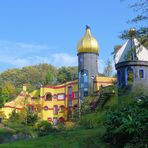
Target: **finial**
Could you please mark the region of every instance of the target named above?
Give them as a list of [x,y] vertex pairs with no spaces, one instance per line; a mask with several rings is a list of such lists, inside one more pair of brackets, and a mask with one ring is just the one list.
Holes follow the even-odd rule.
[[136,29],[135,28],[131,28],[128,32],[129,37],[134,37],[136,34]]
[[90,27],[89,25],[86,25],[86,30],[91,28]]

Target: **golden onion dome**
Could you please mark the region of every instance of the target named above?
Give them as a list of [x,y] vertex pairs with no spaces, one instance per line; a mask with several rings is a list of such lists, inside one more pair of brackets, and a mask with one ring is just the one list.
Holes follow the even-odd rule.
[[85,34],[81,40],[79,42],[77,46],[77,52],[79,53],[83,53],[88,52],[95,53],[99,54],[98,53],[99,46],[97,40],[93,37],[91,33],[90,28],[89,26],[86,26],[86,30]]

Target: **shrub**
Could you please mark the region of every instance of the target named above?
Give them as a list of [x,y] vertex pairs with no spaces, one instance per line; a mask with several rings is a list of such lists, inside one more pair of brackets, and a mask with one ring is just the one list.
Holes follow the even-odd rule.
[[27,114],[27,125],[34,125],[38,120],[38,115],[36,114]]
[[89,114],[81,116],[81,117],[78,124],[83,127],[87,129],[96,128],[100,126],[101,124],[102,126],[102,122],[104,117],[104,113],[103,112],[99,112],[97,113]]
[[147,118],[148,112],[147,108],[148,104],[148,98],[141,100],[140,102],[134,101],[129,104],[122,106],[121,106],[118,108],[111,110],[107,113],[106,118],[104,123],[106,127],[107,130],[105,136],[104,134],[104,139],[107,143],[108,142],[115,147],[131,147],[142,148],[146,146],[146,137],[148,136],[146,130],[147,130],[147,126],[146,123],[148,123],[148,116]]
[[54,126],[50,125],[52,124],[47,121],[40,121],[42,122],[38,123],[37,127],[38,135],[40,136],[44,136],[57,131],[55,128],[52,127]]

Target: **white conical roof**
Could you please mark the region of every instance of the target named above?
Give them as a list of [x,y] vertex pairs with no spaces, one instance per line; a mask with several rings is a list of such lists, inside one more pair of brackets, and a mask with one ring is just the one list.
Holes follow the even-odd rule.
[[115,64],[117,64],[121,62],[128,61],[132,61],[131,57],[130,59],[129,56],[130,55],[131,55],[132,50],[135,49],[136,59],[134,60],[143,61],[148,61],[148,49],[146,48],[142,45],[140,43],[135,37],[134,39],[130,40],[132,39],[127,40],[123,45],[117,52],[115,55]]

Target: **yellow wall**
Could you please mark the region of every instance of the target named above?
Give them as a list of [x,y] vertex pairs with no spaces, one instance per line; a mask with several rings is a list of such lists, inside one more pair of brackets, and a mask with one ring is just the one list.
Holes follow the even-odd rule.
[[[9,115],[15,108],[19,110],[24,108],[23,101],[26,101],[26,103],[29,103],[25,105],[38,106],[38,104],[41,108],[39,115],[42,121],[43,120],[48,120],[48,118],[51,118],[53,122],[53,118],[55,118],[60,119],[58,118],[63,117],[66,121],[67,119],[68,115],[68,108],[74,110],[74,106],[78,105],[78,97],[72,99],[72,106],[68,106],[68,88],[71,87],[72,87],[72,93],[77,92],[78,95],[78,80],[74,81],[73,81],[65,83],[61,85],[51,86],[42,86],[40,89],[36,90],[35,90],[30,93],[23,91],[22,91],[16,99],[10,102],[8,102],[6,103],[4,108],[2,108],[2,112],[3,110],[8,119],[9,117]],[[95,91],[98,91],[101,85],[104,86],[112,85],[115,80],[116,80],[115,78],[103,77],[96,77],[94,84]],[[57,97],[55,100],[54,95],[58,95],[59,94],[63,94],[65,95],[65,99],[63,100],[59,100]],[[53,110],[55,105],[57,105],[59,110],[57,115],[54,114],[54,110]],[[52,96],[51,100],[47,101],[46,98],[46,96],[47,94],[51,94]],[[63,105],[65,107],[65,111],[64,112],[60,112],[60,107]],[[46,110],[45,108],[46,106]]]

